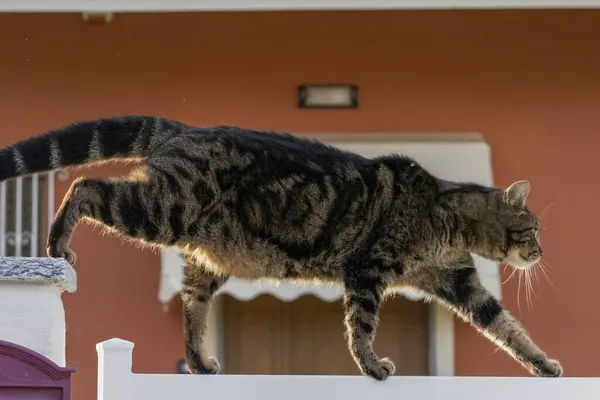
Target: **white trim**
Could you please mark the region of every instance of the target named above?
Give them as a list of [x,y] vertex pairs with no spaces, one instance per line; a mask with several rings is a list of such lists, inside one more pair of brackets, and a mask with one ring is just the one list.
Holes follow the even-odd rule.
[[221,371],[225,371],[225,351],[224,318],[225,314],[224,311],[223,296],[217,296],[212,302],[210,312],[208,318],[204,343],[205,348],[208,354],[216,357],[220,364]]
[[432,376],[454,376],[455,370],[454,321],[455,316],[451,311],[435,303],[429,303],[429,374]]
[[600,0],[58,0],[54,1],[44,0],[0,0],[0,12],[187,12],[191,11],[280,10],[344,10],[439,9],[501,9],[564,8],[568,9],[585,8],[600,8]]

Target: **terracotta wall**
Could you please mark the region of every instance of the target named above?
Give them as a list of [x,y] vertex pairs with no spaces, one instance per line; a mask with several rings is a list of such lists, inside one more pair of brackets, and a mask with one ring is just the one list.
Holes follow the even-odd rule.
[[[521,287],[521,313],[517,308],[517,280],[505,284],[505,304],[521,319],[542,347],[563,361],[567,376],[598,376],[600,367],[593,357],[599,351],[600,320],[594,295],[600,274],[596,261],[599,187],[596,177],[600,139],[600,54],[596,38],[600,37],[600,12],[580,11],[462,12],[391,12],[257,13],[119,16],[107,27],[89,27],[76,15],[0,15],[0,140],[2,144],[73,120],[128,113],[158,114],[195,124],[239,124],[247,127],[321,132],[430,131],[475,131],[484,133],[492,147],[495,177],[500,186],[527,177],[534,188],[529,202],[536,212],[559,201],[542,220],[546,229],[541,237],[553,272],[554,289],[542,280],[536,286],[537,297],[529,310]],[[156,297],[159,268],[159,257],[83,226],[77,232],[72,246],[79,252],[79,291],[65,297],[68,322],[68,361],[76,368],[74,399],[94,398],[96,366],[95,342],[117,336],[136,342],[134,369],[139,372],[175,372],[175,361],[182,356],[179,302],[164,312]],[[499,374],[526,375],[522,369],[468,327],[458,325],[456,371],[460,375]],[[360,85],[360,109],[353,111],[299,111],[295,106],[295,85],[304,82],[351,82]],[[108,167],[81,173],[96,176],[125,169]],[[58,185],[57,202],[68,186]]]

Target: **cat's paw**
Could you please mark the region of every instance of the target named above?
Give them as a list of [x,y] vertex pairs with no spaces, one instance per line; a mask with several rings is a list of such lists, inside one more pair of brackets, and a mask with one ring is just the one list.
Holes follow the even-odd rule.
[[386,379],[390,376],[394,374],[395,370],[395,366],[393,362],[388,358],[384,358],[371,365],[367,365],[363,367],[364,374],[365,374],[377,380],[382,381]]
[[532,374],[539,377],[558,377],[562,376],[563,372],[562,366],[559,361],[551,359],[545,359],[538,362],[532,363]]
[[47,253],[49,257],[56,258],[62,258],[66,260],[70,265],[75,265],[77,257],[75,252],[65,246],[49,246],[47,249]]
[[209,357],[205,359],[191,360],[187,360],[187,365],[189,370],[191,374],[217,374],[220,369],[219,363],[215,357]]

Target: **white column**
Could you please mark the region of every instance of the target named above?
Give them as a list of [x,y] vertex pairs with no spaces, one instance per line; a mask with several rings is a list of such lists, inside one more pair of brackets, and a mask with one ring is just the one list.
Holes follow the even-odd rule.
[[66,334],[64,309],[61,297],[62,292],[66,291],[72,293],[76,290],[76,274],[74,269],[63,259],[28,257],[0,257],[0,339],[21,345],[39,353],[48,358],[60,366],[66,366],[65,348]]
[[204,348],[208,356],[215,356],[219,362],[221,374],[226,372],[224,348],[224,312],[224,300],[222,296],[217,296],[212,302],[211,308],[208,317],[204,342]]
[[429,303],[429,310],[429,370],[431,376],[453,376],[455,372],[455,354],[454,331],[454,321],[455,317],[453,313],[442,306],[435,303]]
[[132,372],[132,356],[134,344],[131,342],[117,338],[115,338],[99,343],[96,346],[98,357],[98,367],[97,400],[134,400],[134,388],[132,384],[133,373]]

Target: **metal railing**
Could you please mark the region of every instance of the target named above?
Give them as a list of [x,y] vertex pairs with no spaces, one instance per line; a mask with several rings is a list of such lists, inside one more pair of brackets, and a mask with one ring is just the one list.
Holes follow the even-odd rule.
[[42,244],[53,219],[55,210],[55,171],[43,174],[35,174],[6,181],[0,183],[0,256],[27,256],[36,257],[45,255]]

